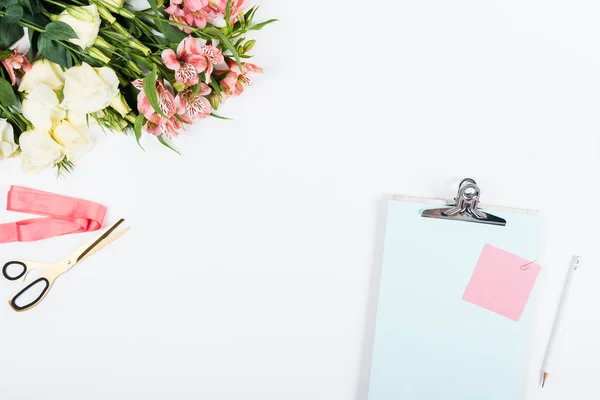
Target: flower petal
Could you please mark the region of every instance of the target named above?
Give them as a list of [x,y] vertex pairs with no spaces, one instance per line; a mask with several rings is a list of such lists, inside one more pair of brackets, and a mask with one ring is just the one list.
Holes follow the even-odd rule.
[[149,133],[155,136],[159,136],[162,134],[161,129],[161,125],[156,123],[151,122],[147,122],[144,126],[144,130]]
[[231,71],[225,76],[225,78],[220,81],[220,85],[224,87],[227,91],[231,92],[235,86],[237,82],[237,76],[238,76],[235,72]]
[[209,86],[204,83],[201,83],[199,94],[203,96],[205,96],[211,93],[212,91],[212,90]]
[[186,44],[185,44],[189,37],[187,37],[180,41],[180,42],[177,47],[177,59],[184,60],[187,55],[186,48]]
[[161,57],[164,63],[167,67],[168,68],[175,71],[179,69],[180,67],[180,62],[178,61],[176,53],[171,49],[167,49],[162,52]]
[[42,130],[36,129],[24,132],[20,135],[19,140],[21,151],[21,155],[22,167],[25,172],[38,172],[44,168],[51,167],[64,158],[64,154],[65,149],[53,140],[49,132]]
[[177,82],[183,83],[186,87],[188,86],[197,84],[199,80],[197,72],[195,68],[192,64],[187,63],[181,68],[175,72],[175,77]]
[[209,64],[209,63],[206,57],[201,55],[192,55],[188,57],[186,61],[190,64],[194,66],[197,72],[200,73],[206,70]]
[[208,61],[206,72],[205,71],[206,78],[206,82],[207,84],[210,83],[210,80],[213,69],[213,64],[209,62]]
[[202,46],[199,39],[192,37],[187,37],[185,41],[185,46],[186,52],[190,55],[201,55],[202,53]]
[[6,59],[1,62],[4,67],[8,73],[11,81],[11,85],[14,86],[16,82],[16,74],[15,74],[13,66],[9,60],[10,59]]
[[20,82],[19,91],[28,93],[34,89],[39,83],[43,83],[53,90],[58,90],[64,85],[64,74],[62,69],[59,65],[45,59],[41,59],[34,62],[28,72],[23,77]]
[[55,92],[49,87],[43,84],[38,84],[38,86],[28,94],[26,99],[23,100],[22,107],[23,116],[31,122],[36,129],[43,130],[50,130],[56,124],[64,118],[66,114],[64,110],[59,105],[59,101]]
[[243,65],[244,73],[252,72],[255,73],[260,73],[264,72],[263,68],[260,67],[254,64],[248,63],[244,63]]
[[208,4],[207,0],[183,0],[184,3],[187,8],[193,12],[199,11],[203,8]]
[[72,110],[83,113],[90,113],[99,111],[107,107],[115,96],[119,93],[119,80],[114,71],[109,67],[94,68],[84,62],[81,64],[68,69],[65,73],[65,83],[63,91],[63,98],[62,107],[67,110]]
[[131,82],[133,86],[140,90],[143,89],[143,80],[141,79],[137,79]]
[[52,133],[52,138],[60,145],[64,148],[64,151],[70,161],[76,162],[82,154],[93,148],[93,142],[88,132],[87,127],[76,127],[67,120],[64,120],[56,126]]
[[15,138],[13,126],[9,123],[8,123],[6,119],[0,118],[0,159],[4,158],[9,157],[14,154],[18,147],[15,142]]

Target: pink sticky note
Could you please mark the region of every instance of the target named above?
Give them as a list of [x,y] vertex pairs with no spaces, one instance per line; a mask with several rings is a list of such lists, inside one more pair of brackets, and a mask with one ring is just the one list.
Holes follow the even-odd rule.
[[517,321],[520,319],[541,268],[538,264],[488,244],[485,244],[473,274],[463,296],[464,300]]

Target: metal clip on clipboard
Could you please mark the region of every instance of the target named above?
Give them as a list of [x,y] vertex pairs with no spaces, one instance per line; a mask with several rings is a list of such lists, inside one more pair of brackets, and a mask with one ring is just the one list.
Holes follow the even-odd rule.
[[473,179],[467,178],[460,183],[454,206],[442,208],[426,210],[422,212],[422,217],[444,219],[495,225],[506,226],[506,220],[478,209],[479,200],[481,191]]

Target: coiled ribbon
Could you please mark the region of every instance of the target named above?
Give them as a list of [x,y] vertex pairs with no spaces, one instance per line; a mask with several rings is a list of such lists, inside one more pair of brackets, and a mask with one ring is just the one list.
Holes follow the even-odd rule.
[[43,216],[45,218],[34,218],[11,223],[0,224],[0,243],[35,241],[68,234],[93,231],[97,230],[102,226],[106,212],[106,207],[90,201],[13,185],[7,194],[7,210]]

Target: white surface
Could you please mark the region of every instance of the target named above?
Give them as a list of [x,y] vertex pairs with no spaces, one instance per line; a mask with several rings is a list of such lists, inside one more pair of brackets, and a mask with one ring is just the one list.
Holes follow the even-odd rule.
[[[0,191],[17,184],[89,198],[109,206],[109,223],[123,216],[133,228],[126,235],[61,278],[41,306],[21,315],[0,304],[0,394],[6,400],[155,399],[366,400],[371,344],[387,201],[393,193],[433,197],[451,197],[460,178],[472,175],[482,186],[484,203],[539,209],[544,221],[540,308],[527,387],[527,399],[598,399],[600,391],[597,381],[600,346],[598,219],[600,72],[598,5],[591,1],[385,1],[373,5],[355,0],[307,2],[261,0],[260,18],[279,17],[282,22],[258,34],[257,61],[267,72],[245,96],[231,101],[222,111],[237,121],[210,120],[177,141],[185,156],[178,158],[146,137],[144,154],[131,137],[103,137],[71,177],[57,181],[52,175],[22,176],[16,163],[0,163]],[[536,386],[541,359],[564,278],[564,269],[572,254],[582,254],[582,264],[564,323],[563,337],[555,352],[556,372],[543,392]],[[21,257],[53,261],[89,238],[81,234],[32,244],[1,245],[0,258]],[[8,300],[20,286],[1,281],[0,296]],[[17,215],[0,210],[1,220],[15,220]]]

